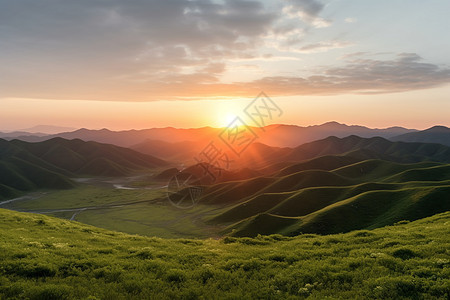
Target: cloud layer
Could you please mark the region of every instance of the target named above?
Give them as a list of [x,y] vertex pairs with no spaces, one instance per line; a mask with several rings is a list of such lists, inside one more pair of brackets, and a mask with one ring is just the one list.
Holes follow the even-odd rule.
[[194,99],[198,97],[253,96],[263,89],[272,95],[291,95],[381,92],[393,92],[433,87],[448,82],[450,78],[449,70],[424,62],[415,54],[402,54],[390,60],[354,59],[340,65],[317,70],[311,75],[294,76],[266,75],[251,81],[222,82],[220,77],[232,68],[231,63],[238,61],[260,61],[297,60],[293,55],[325,52],[349,46],[349,42],[339,40],[305,43],[304,36],[313,28],[325,28],[333,22],[321,16],[325,6],[317,0],[286,0],[270,8],[267,3],[259,0],[227,0],[223,1],[201,0],[137,0],[123,1],[79,0],[75,1],[47,0],[24,0],[18,1],[0,0],[0,97],[134,101],[147,101],[167,99]]

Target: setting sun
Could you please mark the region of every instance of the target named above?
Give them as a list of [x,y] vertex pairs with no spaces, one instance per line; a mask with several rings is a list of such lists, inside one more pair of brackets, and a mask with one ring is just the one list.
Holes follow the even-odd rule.
[[236,118],[237,117],[236,114],[230,113],[226,113],[217,124],[221,127],[226,127],[230,126],[230,125]]

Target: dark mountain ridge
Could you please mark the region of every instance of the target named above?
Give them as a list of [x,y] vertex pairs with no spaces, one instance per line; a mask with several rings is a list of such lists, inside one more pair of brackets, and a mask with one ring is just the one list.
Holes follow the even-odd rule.
[[139,170],[167,166],[166,162],[158,158],[143,154],[130,149],[94,142],[85,142],[79,139],[67,140],[60,138],[55,138],[38,143],[31,143],[18,140],[7,141],[0,138],[0,197],[5,198],[20,194],[19,191],[30,191],[38,189],[62,189],[70,188],[75,185],[68,177],[87,176],[124,176]]
[[414,142],[437,143],[445,145],[450,146],[450,128],[443,126],[435,126],[428,129],[422,131],[406,133],[401,135],[396,136],[391,138],[391,140],[395,141]]

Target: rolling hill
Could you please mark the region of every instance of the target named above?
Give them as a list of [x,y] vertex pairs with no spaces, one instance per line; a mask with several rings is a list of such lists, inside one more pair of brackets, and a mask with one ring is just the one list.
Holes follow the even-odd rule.
[[44,142],[32,143],[16,140],[8,141],[0,139],[0,198],[10,198],[18,195],[20,191],[30,191],[38,189],[67,189],[75,185],[68,177],[90,176],[124,176],[139,170],[165,166],[166,162],[157,158],[124,148],[95,142],[86,142],[79,140],[67,140],[60,138],[55,138]]
[[255,236],[259,234],[281,233],[287,235],[296,235],[302,232],[326,234],[379,227],[392,224],[403,219],[414,220],[450,210],[450,148],[436,144],[393,142],[380,138],[365,139],[352,136],[341,139],[333,137],[297,147],[285,156],[290,161],[303,157],[312,157],[311,159],[280,166],[277,170],[274,166],[259,171],[269,170],[262,176],[242,180],[218,183],[206,189],[200,200],[203,204],[223,208],[219,213],[208,218],[208,223],[228,226],[224,233],[239,236]]

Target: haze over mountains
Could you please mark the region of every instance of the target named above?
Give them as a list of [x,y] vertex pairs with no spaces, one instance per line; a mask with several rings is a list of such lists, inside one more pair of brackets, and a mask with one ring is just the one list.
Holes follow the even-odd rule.
[[[131,147],[147,140],[158,140],[166,142],[174,143],[186,141],[204,141],[218,135],[224,129],[207,127],[187,129],[179,129],[169,127],[165,128],[156,128],[139,130],[111,131],[107,129],[95,130],[84,129],[44,136],[28,135],[24,132],[8,133],[0,133],[0,137],[8,139],[18,138],[25,141],[35,142],[44,140],[55,137],[60,137],[68,139],[78,138],[87,141],[94,141],[112,144],[125,147]],[[394,127],[383,129],[373,129],[362,126],[340,124],[336,122],[329,122],[321,125],[316,125],[304,127],[293,125],[271,125],[264,127],[264,131],[259,128],[252,128],[258,136],[258,142],[277,147],[293,147],[298,145],[327,137],[333,135],[339,137],[343,137],[351,135],[355,135],[363,137],[369,137],[380,136],[385,138],[389,138],[407,133],[415,132],[417,130],[398,127]]]
[[[106,129],[95,130],[85,129],[48,134],[42,133],[46,127],[47,131],[64,129],[59,127],[45,126],[37,126],[33,129],[42,131],[37,133],[32,131],[0,132],[0,137],[7,140],[18,139],[31,142],[38,142],[57,137],[68,139],[80,139],[86,141],[94,141],[132,148],[147,154],[158,156],[158,150],[152,150],[160,147],[167,148],[169,143],[195,142],[199,145],[207,143],[219,135],[225,129],[208,127],[185,129],[168,127],[137,130],[113,131]],[[437,126],[421,131],[399,127],[393,127],[381,129],[373,129],[362,126],[341,124],[336,122],[330,122],[322,124],[304,127],[293,125],[270,125],[262,128],[252,128],[258,136],[256,142],[275,147],[295,147],[302,144],[325,138],[329,136],[344,137],[352,135],[368,138],[377,136],[396,141],[440,143],[446,145],[450,145],[450,129],[443,126]],[[183,146],[198,147],[188,143]]]
[[37,136],[45,136],[53,134],[57,134],[63,132],[67,132],[76,130],[76,128],[70,127],[66,127],[50,125],[38,125],[29,128],[25,128],[17,130],[0,132],[0,138],[7,137],[28,136],[26,135]]

